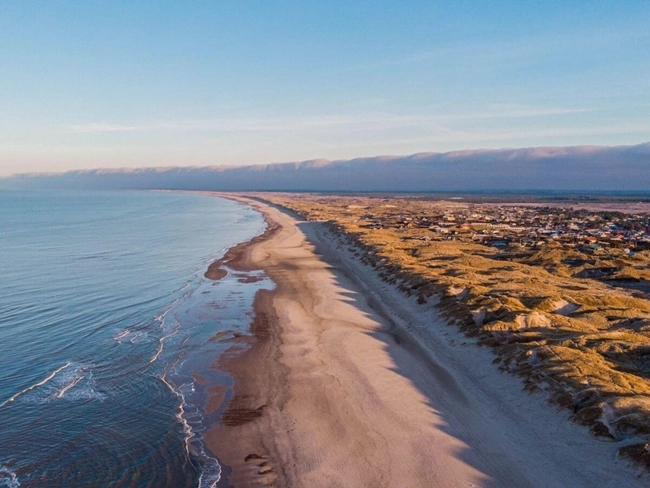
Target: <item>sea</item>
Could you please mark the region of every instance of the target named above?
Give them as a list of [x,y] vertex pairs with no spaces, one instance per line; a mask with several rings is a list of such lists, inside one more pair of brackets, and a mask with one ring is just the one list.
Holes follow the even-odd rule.
[[218,368],[218,358],[233,345],[228,339],[247,332],[252,319],[252,304],[256,291],[273,285],[261,272],[231,273],[220,281],[210,281],[203,276],[207,266],[235,244],[251,239],[265,230],[263,217],[248,206],[208,195],[149,191],[51,191],[0,191],[0,487],[216,487],[225,484],[224,469],[202,439],[207,428],[218,419],[223,407],[206,409],[209,388],[221,384],[226,402],[232,394],[232,378]]

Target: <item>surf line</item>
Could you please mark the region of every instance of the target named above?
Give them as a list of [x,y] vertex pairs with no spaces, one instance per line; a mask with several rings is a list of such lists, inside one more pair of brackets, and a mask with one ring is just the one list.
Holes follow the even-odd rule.
[[72,364],[69,362],[59,368],[49,375],[43,380],[19,392],[1,404],[0,403],[0,408],[1,408],[14,401],[21,396],[45,384],[56,376],[60,372],[67,368]]
[[82,376],[75,378],[73,382],[63,388],[57,393],[56,398],[61,398],[66,392],[72,388],[80,381],[84,378],[83,374]]
[[122,338],[123,338],[131,333],[131,329],[127,329],[112,338],[115,340],[118,340]]

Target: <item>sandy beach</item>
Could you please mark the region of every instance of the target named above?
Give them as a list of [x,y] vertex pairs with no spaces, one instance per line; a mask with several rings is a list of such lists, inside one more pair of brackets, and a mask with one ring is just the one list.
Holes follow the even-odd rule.
[[230,483],[235,486],[352,487],[596,487],[647,486],[648,479],[616,457],[618,443],[594,438],[587,429],[569,422],[566,414],[552,409],[542,395],[525,393],[520,379],[498,372],[489,349],[480,347],[440,318],[434,304],[419,305],[380,279],[374,270],[362,264],[321,222],[299,222],[291,214],[247,198],[223,195],[254,206],[263,213],[270,226],[264,235],[232,250],[209,270],[215,280],[220,276],[219,267],[225,264],[232,269],[263,269],[277,285],[273,291],[259,291],[254,304],[255,315],[249,337],[242,338],[216,366],[230,372],[235,380],[235,394],[219,423],[206,432],[206,441],[227,469]]

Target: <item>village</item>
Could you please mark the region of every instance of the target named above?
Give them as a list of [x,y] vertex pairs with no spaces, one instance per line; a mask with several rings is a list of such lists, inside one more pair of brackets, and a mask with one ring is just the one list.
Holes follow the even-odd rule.
[[305,220],[322,224],[339,250],[373,268],[379,278],[423,307],[421,313],[442,317],[480,345],[491,347],[499,368],[523,378],[527,392],[544,392],[555,407],[566,410],[576,422],[589,427],[596,436],[616,440],[638,435],[644,443],[621,449],[618,455],[638,461],[650,469],[650,456],[647,449],[650,408],[648,404],[650,365],[650,214],[637,202],[593,202],[586,208],[562,202],[481,202],[421,195],[406,196],[275,193],[255,196]]
[[625,214],[618,212],[594,212],[564,208],[482,204],[470,205],[448,205],[434,204],[427,207],[420,205],[409,205],[410,212],[406,213],[395,205],[373,207],[373,211],[364,213],[358,217],[358,226],[373,229],[418,229],[427,231],[416,235],[409,233],[409,238],[428,240],[453,240],[470,241],[498,248],[534,248],[553,242],[566,247],[576,248],[582,252],[595,253],[617,249],[629,254],[650,248],[650,217],[646,214]]

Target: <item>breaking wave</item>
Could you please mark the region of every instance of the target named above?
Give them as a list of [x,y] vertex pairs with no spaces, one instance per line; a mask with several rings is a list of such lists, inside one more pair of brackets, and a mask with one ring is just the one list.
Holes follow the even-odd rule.
[[105,399],[106,395],[96,390],[92,370],[92,365],[68,362],[62,366],[58,368],[41,380],[17,393],[0,405],[0,407],[18,401],[26,403],[41,404],[48,403],[55,400],[62,399],[74,401],[95,399],[100,401]]
[[19,488],[20,484],[15,473],[5,466],[0,466],[0,487],[13,488]]

